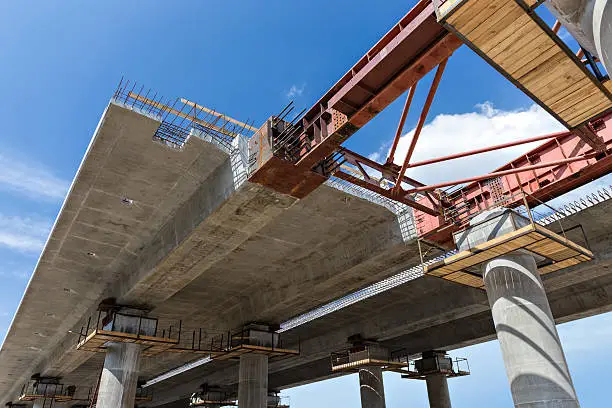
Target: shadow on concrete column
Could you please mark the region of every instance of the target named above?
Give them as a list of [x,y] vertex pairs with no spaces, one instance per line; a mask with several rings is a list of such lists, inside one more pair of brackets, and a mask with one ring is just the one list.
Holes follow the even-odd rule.
[[432,374],[426,376],[426,383],[430,408],[452,408],[449,392],[447,378],[445,374]]
[[130,343],[108,343],[103,371],[101,376],[98,393],[96,408],[134,408],[139,368],[141,349],[140,344]]
[[386,404],[385,402],[384,387],[382,372],[381,367],[367,367],[359,369],[359,379],[360,385],[361,407],[364,408],[385,408]]
[[515,252],[511,254],[499,257],[484,264],[484,280],[496,330],[510,384],[515,407],[526,408],[546,407],[563,408],[574,408],[579,406],[575,391],[545,291],[537,269],[535,259],[531,254]]
[[267,408],[268,381],[268,355],[249,353],[240,356],[238,397],[238,408]]

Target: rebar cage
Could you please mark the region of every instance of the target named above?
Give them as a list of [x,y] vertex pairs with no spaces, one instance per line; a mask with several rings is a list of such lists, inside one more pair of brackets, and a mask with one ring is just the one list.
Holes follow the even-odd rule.
[[161,122],[153,137],[154,139],[171,147],[182,148],[192,133],[200,137],[204,135],[212,138],[220,144],[229,148],[233,139],[238,136],[250,137],[254,132],[253,123],[244,123],[231,118],[223,114],[199,105],[182,98],[166,99],[150,89],[145,90],[144,84],[139,86],[136,82],[124,81],[122,77],[113,95],[112,101],[117,104],[139,112]]

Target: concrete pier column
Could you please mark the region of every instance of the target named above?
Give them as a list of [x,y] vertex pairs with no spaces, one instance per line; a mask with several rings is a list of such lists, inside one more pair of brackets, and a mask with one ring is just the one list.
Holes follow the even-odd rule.
[[426,375],[426,383],[430,408],[452,408],[446,375],[438,373],[437,374]]
[[134,408],[138,376],[141,351],[141,345],[133,343],[113,343],[108,343],[103,370],[100,381],[97,400],[96,408]]
[[578,408],[579,404],[545,291],[537,269],[534,257],[527,253],[514,252],[486,262],[483,266],[484,280],[495,326],[512,392],[515,407],[526,408]]
[[382,370],[380,367],[367,367],[359,369],[360,394],[361,398],[361,408],[385,408],[386,405],[385,400],[383,379]]
[[249,353],[240,356],[239,376],[238,397],[238,408],[267,408],[268,380],[268,355]]
[[43,401],[37,400],[38,401],[34,401],[32,408],[42,408],[43,406]]

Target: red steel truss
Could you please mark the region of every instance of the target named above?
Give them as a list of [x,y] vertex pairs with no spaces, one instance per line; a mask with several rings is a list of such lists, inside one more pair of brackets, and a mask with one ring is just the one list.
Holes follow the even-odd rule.
[[[422,0],[363,57],[294,125],[272,117],[250,142],[254,151],[258,151],[256,168],[249,180],[299,198],[306,196],[332,176],[345,180],[407,205],[413,208],[419,236],[441,244],[449,243],[451,232],[462,226],[474,213],[499,205],[514,207],[521,205],[526,197],[529,206],[553,198],[612,171],[612,116],[609,112],[576,129],[414,163],[410,161],[448,59],[461,44],[460,40],[437,23],[431,0]],[[429,186],[406,176],[406,171],[411,168],[531,142],[548,139],[544,144],[491,173],[468,179],[451,181]],[[409,89],[389,156],[383,165],[340,146],[344,141]],[[393,162],[396,148],[419,80],[437,67],[409,149],[401,167]],[[450,194],[440,188],[469,183]]]
[[313,168],[335,152],[345,140],[368,122],[433,69],[448,58],[463,42],[438,24],[431,0],[420,2],[411,10],[312,107],[307,111],[296,128],[296,134],[281,141],[290,147],[290,157],[283,160],[265,154],[276,150],[270,139],[275,139],[271,129],[263,129],[256,139],[254,148],[260,152],[257,169],[249,180],[300,198],[305,196],[325,181],[326,177],[313,176]]
[[[565,132],[549,135],[550,140],[491,173],[469,180],[460,180],[433,186],[415,187],[422,190],[434,190],[443,186],[470,183],[450,194],[438,192],[444,202],[437,216],[417,209],[414,212],[418,235],[439,243],[449,242],[451,232],[459,228],[467,222],[471,216],[483,210],[500,205],[511,208],[522,205],[525,198],[530,207],[559,196],[611,172],[612,168],[612,114],[608,114],[602,118],[591,122],[591,130],[599,136],[605,145],[604,153],[594,148],[573,132]],[[416,201],[433,208],[429,200],[422,198]]]

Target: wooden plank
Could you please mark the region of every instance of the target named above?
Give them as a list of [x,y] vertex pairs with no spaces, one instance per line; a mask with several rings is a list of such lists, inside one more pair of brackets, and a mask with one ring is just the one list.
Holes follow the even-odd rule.
[[582,115],[594,109],[596,110],[602,108],[599,106],[605,105],[607,101],[607,97],[594,85],[589,86],[591,87],[586,88],[587,91],[589,88],[594,89],[597,91],[592,94],[586,98],[572,105],[570,104],[559,108],[559,113],[572,119]]
[[462,272],[457,272],[447,276],[445,279],[461,284],[468,286],[476,287],[480,287],[482,284],[482,278],[478,277]]
[[540,273],[543,274],[549,273],[555,271],[576,265],[580,263],[580,261],[574,258],[571,258],[566,260],[554,263],[553,264],[546,267],[540,269]]
[[562,250],[557,252],[549,253],[547,257],[555,261],[560,261],[566,259],[570,257],[578,256],[580,254],[578,252],[570,248],[566,248]]
[[[592,86],[586,86],[579,92],[574,92],[554,102],[547,102],[547,106],[557,112],[561,112],[569,106],[573,106],[580,103],[584,102],[588,98],[594,95],[601,95],[601,90],[594,85]],[[578,82],[584,82],[582,80]]]
[[560,92],[555,89],[547,89],[539,91],[538,95],[544,103],[548,105],[556,102],[561,99],[573,94],[579,93],[591,82],[589,78],[585,76],[581,79]]
[[464,8],[465,4],[469,2],[469,0],[448,0],[441,4],[438,10],[439,15],[439,19],[444,19],[448,13],[452,11],[456,14],[461,12]]
[[425,266],[425,270],[424,273],[431,276],[442,277],[450,273],[445,267],[431,270],[429,266]]
[[546,52],[551,48],[555,48],[556,46],[554,42],[548,37],[536,31],[536,33],[527,38],[525,42],[521,41],[516,41],[513,46],[507,48],[495,56],[494,61],[503,69],[507,72],[513,72],[533,60],[536,56]]
[[609,109],[612,105],[610,101],[602,99],[605,97],[602,92],[601,103],[584,107],[573,109],[575,110],[567,110],[567,117],[566,121],[572,126],[577,126],[592,117]]
[[471,0],[461,7],[462,8],[447,19],[447,22],[454,27],[465,36],[466,36],[483,22],[489,19],[489,17],[510,3],[508,1]]
[[521,66],[517,66],[509,72],[512,77],[522,84],[525,82],[525,78],[529,78],[530,74],[532,76],[542,75],[538,71],[544,64],[552,59],[555,59],[565,55],[559,48],[553,45],[541,53],[535,55],[531,53],[532,59]]
[[[482,51],[486,53],[489,57],[494,60],[501,54],[511,54],[523,50],[526,46],[530,46],[539,33],[539,27],[536,25],[528,23],[517,29],[515,35],[512,33],[497,44],[489,48],[483,48]],[[521,44],[521,41],[517,41],[516,37],[523,38],[529,38],[533,40],[526,44]]]
[[523,44],[520,46],[524,47],[525,43],[521,39],[530,38],[534,38],[539,32],[537,25],[530,24],[531,19],[528,15],[524,14],[517,19],[506,27],[505,27],[496,35],[490,39],[482,43],[479,47],[479,49],[492,59],[493,59],[504,50],[509,48],[516,44]]
[[593,111],[586,112],[580,117],[570,119],[577,124],[576,125],[580,124],[594,116],[595,116],[608,110],[612,107],[612,103],[606,96],[602,94],[602,100],[601,104],[594,106]]
[[481,45],[489,45],[491,41],[495,41],[495,36],[499,35],[504,29],[526,13],[513,1],[508,3],[498,10],[484,22],[480,24],[473,30],[469,33],[463,35],[480,48]]
[[543,88],[552,86],[560,90],[562,84],[569,82],[573,83],[585,76],[563,52],[557,54],[535,69],[520,78],[520,83],[535,94]]
[[258,129],[243,122],[237,120],[224,114],[220,113],[198,104],[188,100],[184,98],[180,98],[181,102],[187,105],[208,113],[213,115],[221,119],[221,120],[225,120],[233,123],[239,126],[257,133]]
[[537,231],[543,235],[555,240],[567,246],[572,248],[585,255],[592,259],[593,257],[593,253],[587,249],[567,239],[562,236],[551,231],[537,224],[535,227]]

